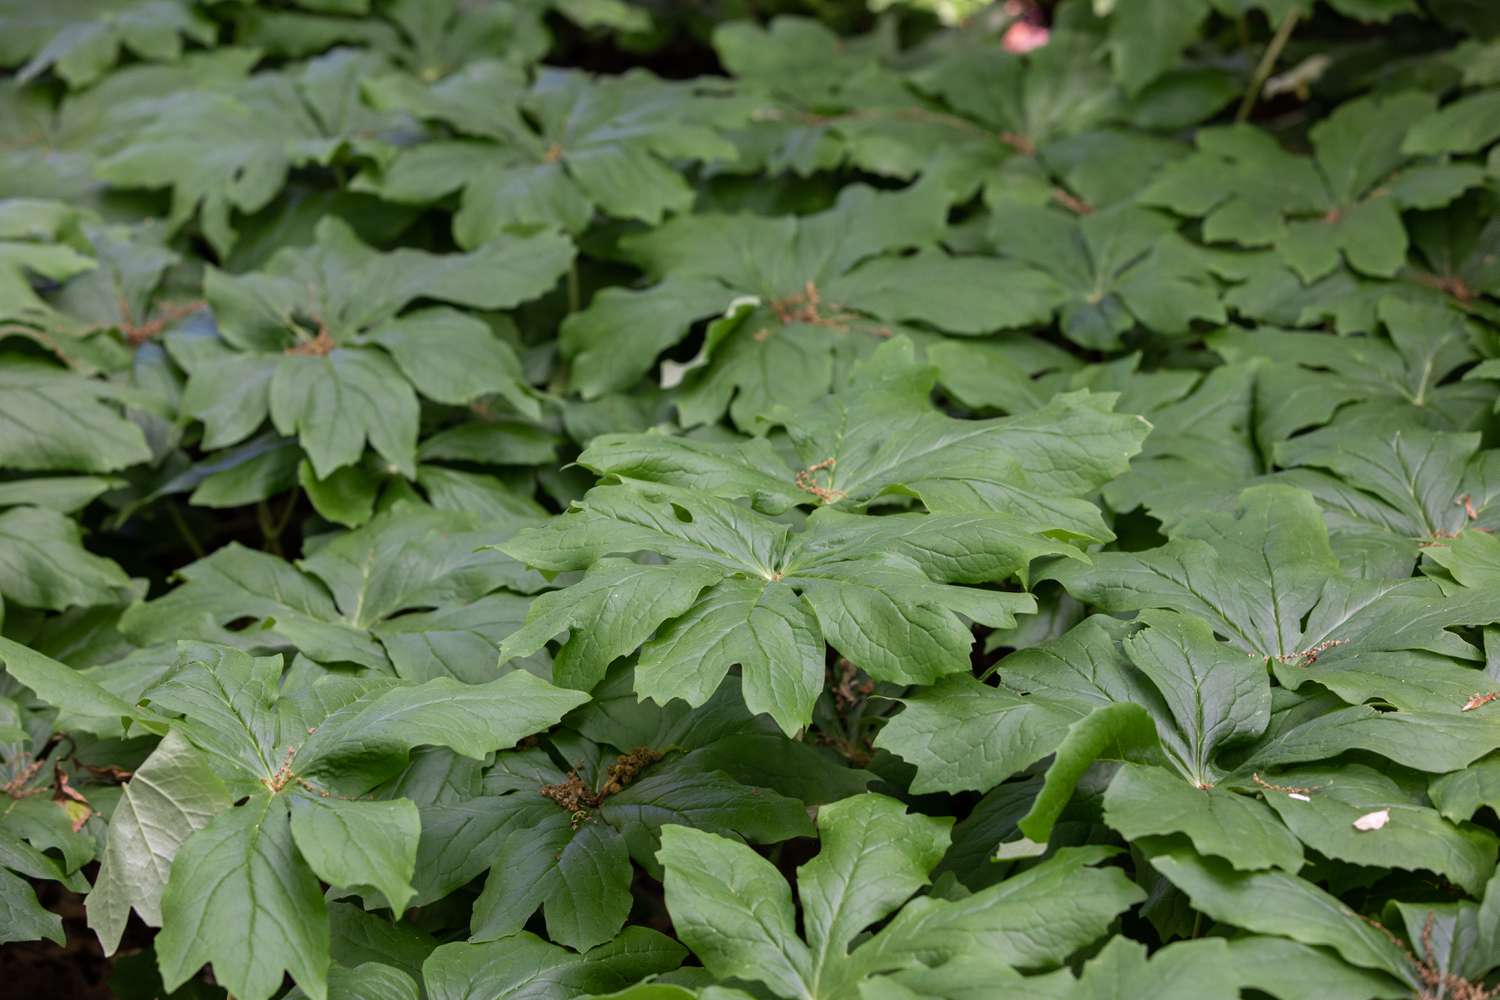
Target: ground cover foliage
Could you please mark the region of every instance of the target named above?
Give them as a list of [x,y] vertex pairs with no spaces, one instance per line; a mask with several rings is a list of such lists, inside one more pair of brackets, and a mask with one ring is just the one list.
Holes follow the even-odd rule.
[[615,0],[0,1],[0,831],[0,963],[14,976],[27,956],[104,954],[113,996],[315,1000],[1096,998],[1484,998],[1500,993],[1500,143],[1500,10],[1476,0],[1103,0],[1042,4],[628,3]]

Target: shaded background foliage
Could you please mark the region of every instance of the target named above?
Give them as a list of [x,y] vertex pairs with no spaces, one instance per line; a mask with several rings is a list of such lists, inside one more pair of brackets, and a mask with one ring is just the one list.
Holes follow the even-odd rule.
[[1489,997],[1500,965],[1500,612],[1495,380],[1500,377],[1500,8],[1477,0],[1115,0],[1044,2],[221,0],[0,0],[0,872],[0,970],[13,988],[57,997],[821,997]]

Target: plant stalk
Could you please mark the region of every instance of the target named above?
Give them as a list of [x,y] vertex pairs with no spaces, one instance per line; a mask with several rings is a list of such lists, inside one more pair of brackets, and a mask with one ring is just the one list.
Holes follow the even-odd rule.
[[1250,84],[1243,97],[1236,114],[1235,121],[1239,123],[1247,120],[1256,103],[1263,88],[1292,33],[1299,18],[1297,10],[1291,10],[1286,14],[1269,43],[1251,78]]

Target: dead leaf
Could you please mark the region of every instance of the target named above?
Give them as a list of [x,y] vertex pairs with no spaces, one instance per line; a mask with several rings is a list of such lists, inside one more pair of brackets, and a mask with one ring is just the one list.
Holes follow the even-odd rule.
[[1354,821],[1353,826],[1360,831],[1369,831],[1378,830],[1385,826],[1390,819],[1389,809],[1381,809],[1362,815]]

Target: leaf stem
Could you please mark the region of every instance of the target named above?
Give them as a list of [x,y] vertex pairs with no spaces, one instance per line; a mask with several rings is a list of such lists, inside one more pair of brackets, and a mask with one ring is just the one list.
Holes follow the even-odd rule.
[[271,554],[279,556],[282,554],[279,538],[279,532],[272,516],[269,505],[266,500],[262,500],[257,503],[256,511],[258,523],[263,537],[263,549]]
[[1237,123],[1246,121],[1254,107],[1264,86],[1292,33],[1299,18],[1298,12],[1294,9],[1286,14],[1269,43],[1254,71],[1249,85],[1238,108],[1235,119]]
[[207,554],[205,550],[174,501],[168,500],[165,504],[168,514],[177,530],[196,559],[202,559]]

